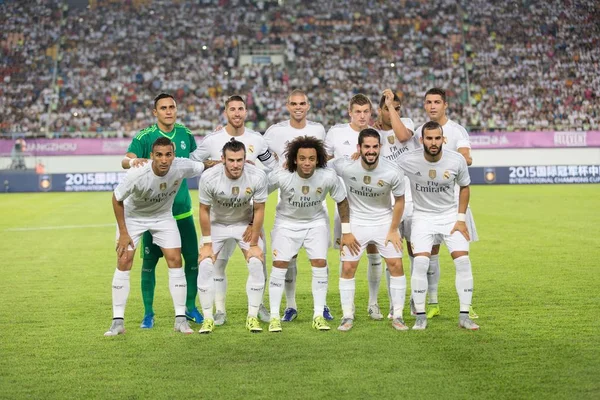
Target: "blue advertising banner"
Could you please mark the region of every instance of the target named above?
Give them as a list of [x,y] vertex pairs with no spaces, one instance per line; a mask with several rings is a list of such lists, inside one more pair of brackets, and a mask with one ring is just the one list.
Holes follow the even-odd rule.
[[[476,185],[495,184],[587,184],[600,183],[600,165],[544,165],[540,166],[479,167],[473,167],[469,168],[472,184]],[[75,173],[57,174],[36,174],[32,172],[12,171],[11,170],[0,171],[0,191],[5,192],[75,192],[98,191],[111,191],[115,188],[126,173],[120,172]],[[198,189],[198,179],[188,179],[188,185],[190,189]]]

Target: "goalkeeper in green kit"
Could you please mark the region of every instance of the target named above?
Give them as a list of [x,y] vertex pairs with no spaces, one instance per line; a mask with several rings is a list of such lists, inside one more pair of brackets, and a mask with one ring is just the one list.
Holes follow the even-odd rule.
[[[175,157],[189,158],[189,154],[196,149],[196,142],[189,129],[183,125],[176,123],[177,107],[175,100],[170,94],[161,93],[154,100],[153,114],[157,119],[157,123],[142,130],[136,135],[129,146],[126,156],[122,161],[122,168],[127,169],[145,164],[150,157],[153,142],[160,137],[166,137],[175,144]],[[198,261],[198,243],[192,208],[192,204],[186,180],[184,178],[176,195],[172,211],[180,233],[182,246],[181,250],[184,260],[187,285],[186,318],[199,324],[203,322],[203,317],[196,307],[195,302],[197,291]],[[143,236],[143,259],[141,285],[145,314],[140,328],[152,328],[154,324],[154,316],[153,305],[155,285],[155,268],[162,254],[161,249],[152,242],[152,235],[146,231]]]

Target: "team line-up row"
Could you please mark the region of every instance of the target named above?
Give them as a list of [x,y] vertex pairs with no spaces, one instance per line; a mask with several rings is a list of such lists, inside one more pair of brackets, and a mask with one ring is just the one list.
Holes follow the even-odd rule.
[[[416,316],[414,331],[426,329],[428,319],[440,314],[437,296],[439,243],[445,242],[456,266],[456,286],[460,304],[459,327],[478,330],[471,304],[473,285],[468,243],[478,239],[468,204],[470,180],[467,165],[471,163],[469,139],[466,130],[446,117],[447,103],[444,90],[433,88],[425,95],[425,108],[430,121],[416,129],[411,120],[399,117],[400,100],[389,88],[383,92],[375,128],[369,126],[373,106],[367,96],[356,94],[349,103],[350,123],[335,125],[326,134],[323,126],[305,119],[310,106],[306,93],[296,89],[288,97],[289,120],[271,126],[264,136],[245,128],[246,104],[241,96],[231,96],[225,103],[226,126],[205,137],[198,147],[188,128],[176,123],[177,107],[172,96],[164,93],[155,98],[153,112],[158,122],[140,132],[133,140],[121,165],[130,170],[115,190],[112,201],[117,221],[117,266],[113,279],[113,323],[105,336],[124,334],[124,312],[129,290],[129,277],[135,249],[143,239],[142,291],[145,313],[141,328],[153,328],[154,271],[159,258],[163,255],[169,268],[169,286],[175,308],[175,331],[192,333],[188,320],[203,324],[198,332],[207,334],[226,322],[225,299],[227,284],[225,266],[237,244],[245,256],[249,273],[246,288],[248,300],[247,329],[251,332],[262,332],[259,319],[269,323],[270,332],[281,332],[282,322],[291,321],[298,315],[295,300],[296,254],[304,246],[311,264],[314,308],[312,327],[318,330],[330,330],[327,320],[333,319],[326,301],[328,282],[327,254],[330,232],[324,201],[328,194],[337,204],[334,228],[335,245],[340,247],[340,295],[343,315],[338,330],[349,331],[354,325],[355,274],[360,257],[366,249],[369,261],[369,317],[383,320],[376,298],[382,274],[381,257],[386,261],[392,325],[396,330],[409,330],[402,319],[407,285],[402,262],[402,240],[406,238],[411,267],[411,310]],[[273,264],[268,282],[270,312],[262,303],[267,278],[262,230],[267,195],[276,189],[279,193],[271,244]],[[198,248],[189,192],[185,178],[199,176],[199,208],[202,245]],[[287,306],[282,319],[279,308],[285,290]],[[194,305],[197,292],[203,313]],[[424,304],[429,291],[429,308]]]

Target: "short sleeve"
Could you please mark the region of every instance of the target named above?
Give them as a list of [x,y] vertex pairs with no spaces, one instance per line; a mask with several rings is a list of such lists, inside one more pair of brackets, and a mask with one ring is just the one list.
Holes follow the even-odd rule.
[[459,186],[464,187],[470,185],[471,182],[467,164],[466,165],[466,160],[461,155],[459,162],[459,167],[457,175],[456,181]]
[[261,171],[257,174],[255,190],[253,197],[254,202],[259,203],[264,203],[267,201],[268,193],[268,182],[266,174]]
[[330,191],[330,195],[333,200],[337,203],[339,203],[344,200],[347,196],[345,189],[341,182],[335,174],[335,173],[332,169],[329,179],[329,183],[331,186]]
[[211,189],[209,183],[209,179],[207,179],[207,175],[203,175],[199,181],[198,193],[199,201],[202,204],[212,206],[213,204],[213,199],[211,195]]
[[396,169],[397,174],[396,174],[392,183],[392,193],[395,197],[399,197],[404,195],[405,193],[404,172],[399,168]]

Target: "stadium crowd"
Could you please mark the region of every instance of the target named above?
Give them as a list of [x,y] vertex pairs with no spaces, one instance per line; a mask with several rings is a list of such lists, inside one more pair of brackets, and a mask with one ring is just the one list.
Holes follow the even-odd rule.
[[[69,8],[59,1],[3,0],[0,7],[4,20],[0,40],[0,102],[4,111],[0,123],[0,132],[38,134],[46,129],[63,135],[76,132],[115,133],[129,136],[152,121],[151,100],[160,90],[173,93],[178,101],[180,121],[201,134],[224,122],[222,111],[223,98],[234,93],[247,97],[249,126],[262,132],[272,123],[285,118],[285,95],[296,86],[308,90],[312,104],[310,118],[327,126],[347,120],[348,98],[361,91],[376,100],[385,86],[395,88],[403,100],[403,114],[417,121],[423,120],[422,98],[428,87],[445,87],[449,96],[451,117],[473,131],[514,130],[589,130],[597,127],[600,110],[600,4],[596,1],[527,0],[504,2],[404,0],[399,2],[348,0],[298,1],[209,0],[185,1],[141,0],[92,0],[88,9]],[[268,49],[285,55],[285,64],[237,65],[240,53]],[[58,94],[56,101],[51,82],[56,61]]]

